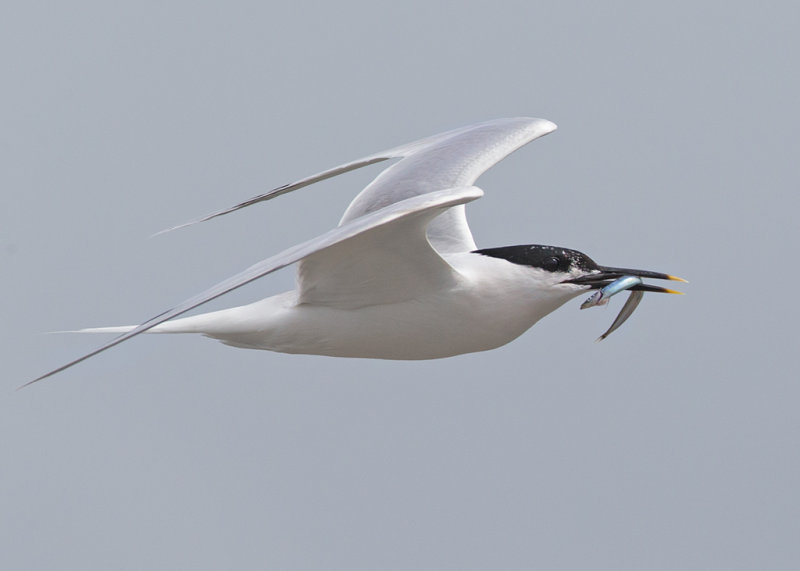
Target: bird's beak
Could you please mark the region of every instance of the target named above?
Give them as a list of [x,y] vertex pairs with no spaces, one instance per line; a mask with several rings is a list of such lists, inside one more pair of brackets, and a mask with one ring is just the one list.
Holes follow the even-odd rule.
[[[669,280],[687,282],[687,280],[668,274],[644,270],[598,266],[600,272],[566,280],[561,283],[571,283],[581,285],[587,285],[592,289],[601,289],[622,276],[636,276],[642,278],[647,278]],[[630,288],[631,291],[656,292],[661,293],[682,294],[683,292],[643,283]]]

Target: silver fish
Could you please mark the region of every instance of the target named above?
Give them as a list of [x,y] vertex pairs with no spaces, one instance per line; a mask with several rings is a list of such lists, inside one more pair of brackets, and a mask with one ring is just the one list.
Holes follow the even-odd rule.
[[604,339],[617,329],[629,318],[640,302],[644,294],[642,291],[631,291],[629,297],[609,329],[595,340],[598,342]]
[[593,294],[581,305],[580,309],[584,309],[598,305],[605,305],[612,296],[622,291],[643,283],[642,279],[636,276],[627,275],[621,277],[607,285]]

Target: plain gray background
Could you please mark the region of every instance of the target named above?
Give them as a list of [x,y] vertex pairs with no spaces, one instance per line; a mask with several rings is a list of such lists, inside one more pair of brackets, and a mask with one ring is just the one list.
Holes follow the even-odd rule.
[[[799,123],[797,4],[736,2],[409,2],[131,2],[7,3],[0,9],[1,137],[0,226],[2,393],[0,397],[0,566],[4,569],[797,569],[800,564],[797,338]],[[139,322],[260,259],[334,226],[350,199],[381,169],[373,167],[199,226],[149,239],[152,233],[341,162],[438,132],[491,117],[537,115],[557,122],[560,130],[522,149],[478,180],[487,196],[467,208],[480,247],[534,242],[582,249],[600,263],[671,272],[691,280],[684,297],[648,295],[631,321],[602,344],[592,343],[620,309],[578,311],[579,299],[551,315],[514,343],[493,352],[419,363],[305,357],[234,349],[197,337],[141,337],[19,393],[14,387],[100,344],[102,337],[43,334],[58,329]],[[289,289],[294,273],[284,270],[206,307],[226,307]]]

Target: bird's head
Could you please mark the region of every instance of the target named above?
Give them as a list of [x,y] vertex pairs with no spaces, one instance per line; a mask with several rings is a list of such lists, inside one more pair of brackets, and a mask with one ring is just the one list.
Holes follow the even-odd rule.
[[[635,276],[644,278],[685,281],[681,278],[664,273],[644,270],[603,266],[599,265],[588,256],[579,251],[561,247],[541,245],[521,245],[477,250],[476,253],[503,259],[513,263],[527,266],[537,269],[550,287],[563,290],[567,294],[578,295],[586,290],[601,289],[622,276]],[[633,291],[668,293],[681,293],[669,289],[642,283],[630,288]]]

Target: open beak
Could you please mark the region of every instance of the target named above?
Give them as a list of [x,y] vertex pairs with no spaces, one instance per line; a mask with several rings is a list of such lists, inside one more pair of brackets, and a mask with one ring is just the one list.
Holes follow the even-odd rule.
[[[598,266],[599,272],[592,274],[566,280],[561,283],[572,283],[582,285],[587,285],[592,289],[601,289],[610,284],[615,280],[624,276],[636,276],[642,278],[647,278],[687,282],[687,280],[671,275],[663,273],[643,270]],[[632,291],[652,292],[661,293],[682,294],[683,292],[642,283],[629,288]]]

